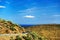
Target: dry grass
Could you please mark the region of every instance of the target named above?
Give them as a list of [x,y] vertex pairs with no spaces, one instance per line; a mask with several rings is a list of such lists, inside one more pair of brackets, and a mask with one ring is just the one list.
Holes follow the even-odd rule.
[[48,25],[50,24],[46,25],[38,25],[31,27],[26,28],[26,30],[33,31],[37,32],[38,34],[45,37],[49,40],[60,40],[60,25],[55,24],[57,25],[53,24]]

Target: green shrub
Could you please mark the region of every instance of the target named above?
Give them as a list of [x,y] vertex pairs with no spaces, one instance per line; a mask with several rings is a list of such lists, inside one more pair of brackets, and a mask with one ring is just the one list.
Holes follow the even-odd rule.
[[6,22],[12,24],[12,22],[10,21],[8,21]]
[[7,29],[6,31],[7,35],[9,32]]
[[3,28],[1,27],[0,27],[1,30]]
[[41,36],[34,32],[29,32],[28,30],[28,34],[30,34],[32,36],[33,40],[48,40],[43,36]]
[[14,40],[12,36],[10,40]]
[[38,37],[36,33],[34,32],[29,32],[32,37],[34,40],[38,40]]
[[6,21],[5,20],[0,18],[0,22],[2,23]]
[[12,25],[10,28],[12,31],[16,30]]
[[23,40],[18,36],[17,35],[15,40]]
[[42,38],[38,38],[38,40],[42,40]]
[[24,39],[27,40],[31,40],[31,37],[27,37],[23,36]]

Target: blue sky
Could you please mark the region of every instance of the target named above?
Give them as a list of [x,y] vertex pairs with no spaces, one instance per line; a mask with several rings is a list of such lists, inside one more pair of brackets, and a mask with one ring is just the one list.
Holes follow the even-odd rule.
[[52,23],[60,24],[60,0],[0,0],[0,18],[12,21],[13,22],[19,24],[52,24],[50,23],[54,24]]

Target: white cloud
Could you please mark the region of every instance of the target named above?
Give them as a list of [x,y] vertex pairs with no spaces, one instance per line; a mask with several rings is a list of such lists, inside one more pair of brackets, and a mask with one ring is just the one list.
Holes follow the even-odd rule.
[[0,8],[6,8],[6,6],[0,6]]
[[35,18],[35,16],[29,15],[27,15],[23,17],[27,18]]

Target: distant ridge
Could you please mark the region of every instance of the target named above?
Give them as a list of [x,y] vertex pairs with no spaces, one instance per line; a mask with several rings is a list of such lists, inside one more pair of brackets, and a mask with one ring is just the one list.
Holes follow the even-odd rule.
[[49,40],[60,40],[59,36],[60,38],[60,24],[39,24],[41,25],[36,25],[28,27],[26,27],[26,30],[32,31],[38,33],[40,35],[44,36]]
[[46,25],[44,26],[49,25],[60,25],[60,24],[37,24],[33,25],[33,24],[30,25],[24,24],[19,25],[23,27],[28,27],[40,25],[41,26],[42,25]]
[[35,26],[33,25],[27,25],[23,24],[19,26],[26,27]]

